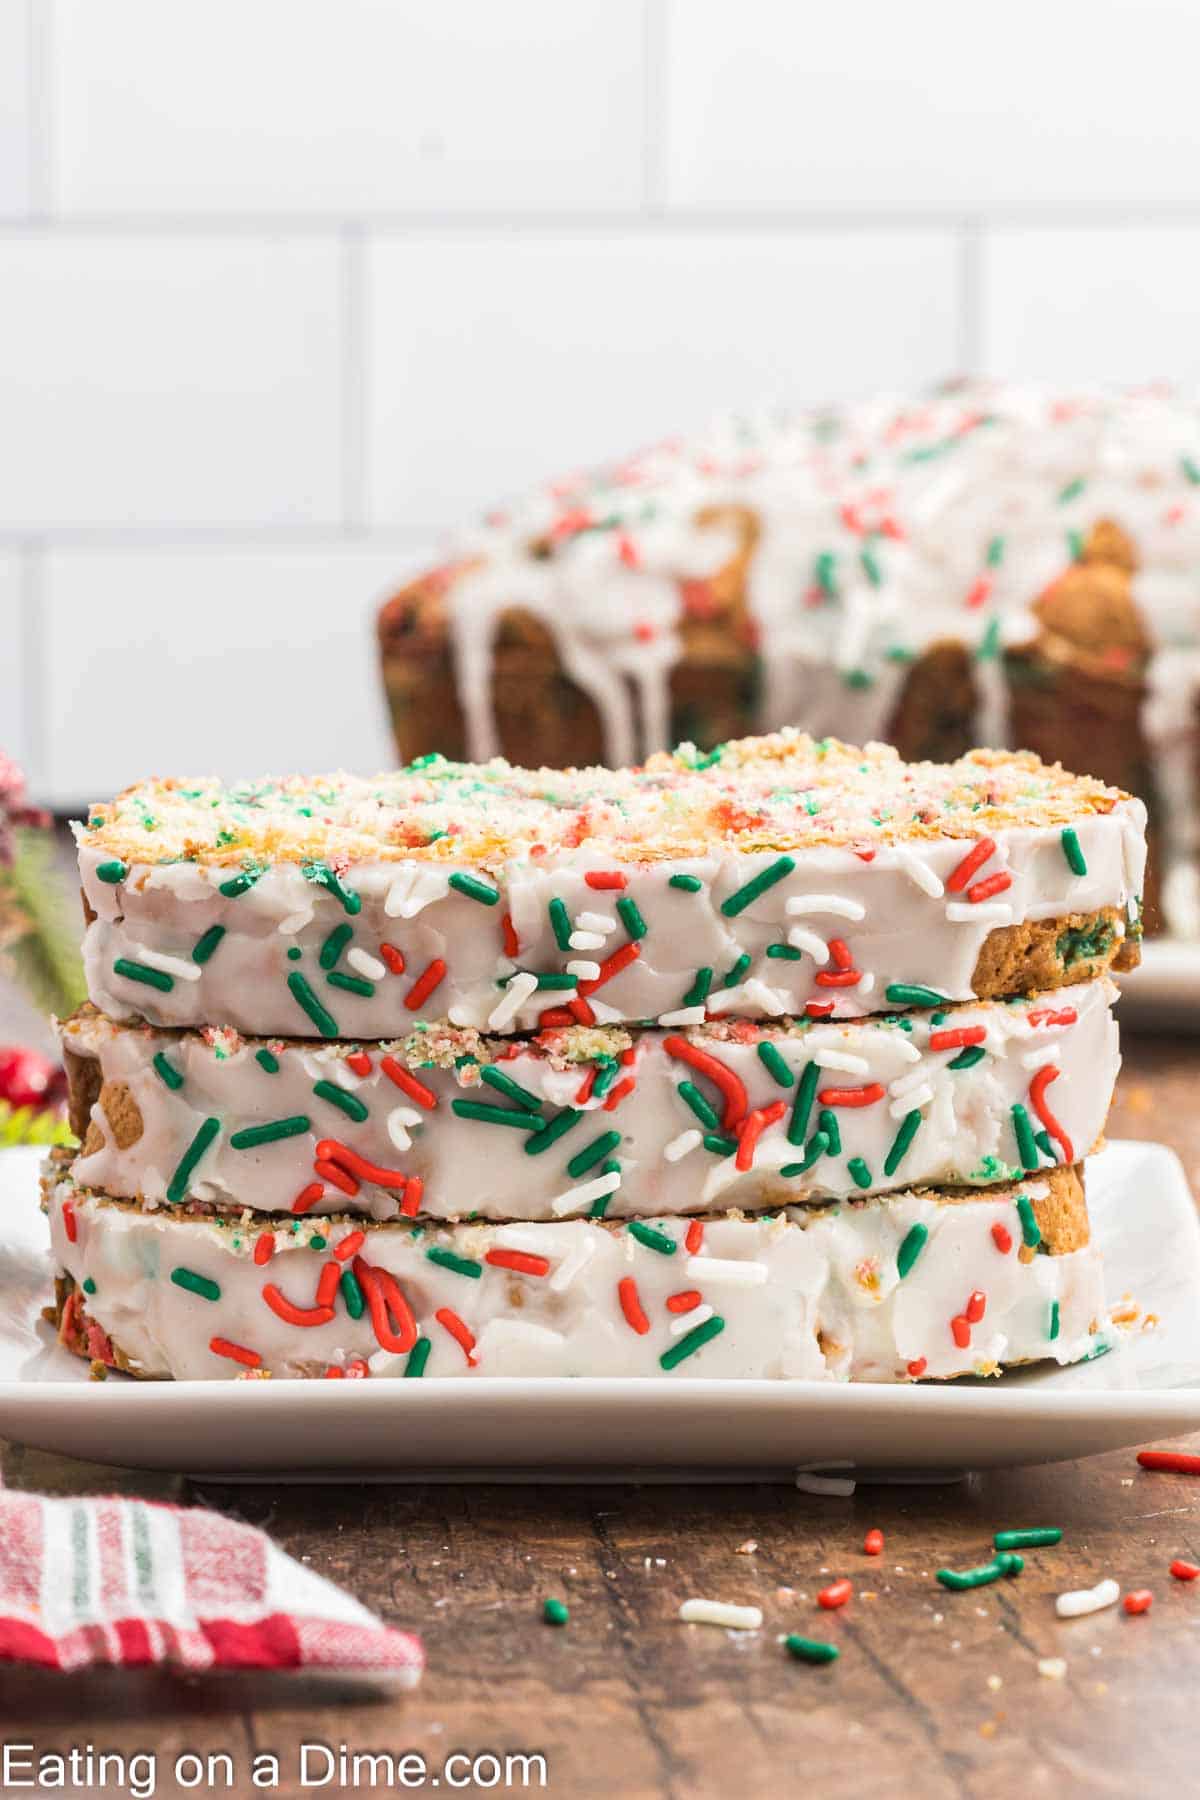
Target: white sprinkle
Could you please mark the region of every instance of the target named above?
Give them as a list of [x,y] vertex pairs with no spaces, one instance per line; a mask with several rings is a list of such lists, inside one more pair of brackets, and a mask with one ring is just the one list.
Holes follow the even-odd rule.
[[934,1100],[934,1089],[926,1082],[909,1093],[891,1101],[888,1108],[889,1115],[896,1120],[904,1118],[910,1111],[919,1109]]
[[830,1049],[821,1048],[813,1050],[814,1059],[819,1067],[851,1074],[865,1076],[869,1073],[870,1065],[866,1058],[847,1052]]
[[898,864],[914,885],[932,898],[941,898],[944,893],[944,884],[932,869],[914,852],[904,846],[897,846],[894,854]]
[[767,1281],[768,1267],[760,1262],[699,1256],[690,1256],[685,1266],[685,1276],[706,1286],[749,1287],[761,1285]]
[[855,1493],[856,1483],[852,1478],[825,1476],[813,1472],[801,1470],[795,1474],[795,1486],[800,1491],[816,1495],[836,1497],[851,1497]]
[[898,1052],[902,1061],[915,1064],[921,1061],[921,1053],[908,1035],[902,1030],[889,1032],[887,1040],[889,1049]]
[[706,1016],[705,1005],[681,1008],[658,1016],[657,1023],[663,1027],[682,1027],[703,1024]]
[[1054,1680],[1062,1680],[1067,1672],[1067,1662],[1061,1658],[1048,1657],[1039,1659],[1036,1666],[1039,1675]]
[[787,940],[790,946],[810,955],[817,966],[824,966],[829,960],[828,947],[824,939],[804,926],[792,926],[787,932]]
[[503,1029],[513,1020],[525,1002],[537,989],[537,976],[529,972],[520,972],[511,979],[501,999],[488,1018],[488,1026],[494,1030]]
[[1061,1060],[1061,1046],[1056,1043],[1025,1053],[1020,1059],[1022,1068],[1029,1071],[1034,1071],[1046,1065],[1058,1065]]
[[284,935],[293,935],[309,922],[313,915],[312,907],[288,915],[279,921],[276,929],[278,933]]
[[793,917],[809,914],[829,914],[859,922],[865,917],[866,909],[860,902],[833,895],[809,894],[790,897],[785,904],[786,915]]
[[556,1216],[561,1217],[615,1191],[621,1185],[621,1175],[619,1169],[576,1187],[550,1200],[550,1209]]
[[568,1290],[575,1278],[590,1259],[596,1249],[597,1237],[589,1232],[579,1236],[573,1247],[563,1259],[547,1284],[552,1292],[561,1293]]
[[198,981],[202,974],[202,967],[190,960],[186,960],[133,944],[132,949],[136,958],[150,967],[185,981]]
[[620,1009],[602,1001],[598,997],[594,997],[589,1000],[597,1024],[619,1024],[624,1023],[624,1016]]
[[600,964],[592,960],[579,959],[568,961],[565,966],[567,973],[576,975],[580,980],[593,980],[598,978],[601,973]]
[[1000,924],[1011,923],[1014,916],[1013,907],[1005,902],[978,903],[962,902],[952,902],[947,905],[945,915],[948,921],[953,923]]
[[856,989],[857,993],[861,996],[869,994],[875,989],[876,977],[874,973],[869,971],[863,973]]
[[399,1151],[406,1151],[411,1148],[412,1141],[408,1131],[410,1127],[420,1124],[422,1116],[420,1112],[412,1108],[401,1105],[391,1110],[387,1117],[387,1131],[393,1144]]
[[1055,1603],[1057,1616],[1065,1618],[1085,1616],[1113,1605],[1120,1599],[1120,1586],[1113,1578],[1106,1578],[1090,1589],[1070,1591],[1059,1595]]
[[384,910],[387,917],[398,917],[411,888],[414,872],[412,867],[408,866],[398,875],[389,888],[384,900]]
[[605,939],[603,934],[585,931],[575,931],[570,934],[568,941],[569,947],[575,950],[593,950],[603,947]]
[[761,1628],[763,1617],[761,1609],[751,1606],[742,1606],[711,1600],[692,1598],[680,1605],[679,1617],[682,1622],[708,1624],[739,1630],[756,1630]]
[[892,1081],[887,1088],[889,1095],[895,1098],[902,1098],[926,1084],[929,1072],[925,1066],[914,1069]]
[[663,1151],[664,1158],[671,1163],[677,1162],[702,1144],[703,1135],[700,1130],[694,1128],[684,1131],[666,1145]]
[[616,929],[617,924],[616,917],[585,911],[576,915],[574,922],[576,928],[605,936]]
[[374,981],[382,980],[387,972],[385,966],[362,948],[352,947],[346,953],[346,962],[365,978]]
[[384,903],[385,914],[390,917],[412,918],[432,902],[446,897],[450,892],[448,876],[439,871],[409,866],[397,879],[389,890]]
[[669,1324],[669,1334],[673,1337],[679,1337],[696,1328],[714,1316],[713,1306],[706,1304],[701,1304],[675,1319]]
[[756,1005],[768,1016],[778,1016],[788,1011],[788,996],[770,988],[758,978],[752,978],[743,985],[742,992],[747,1002]]

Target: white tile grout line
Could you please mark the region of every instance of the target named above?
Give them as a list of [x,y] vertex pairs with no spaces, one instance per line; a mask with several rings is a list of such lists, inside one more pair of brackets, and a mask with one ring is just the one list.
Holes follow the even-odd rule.
[[668,36],[667,0],[643,0],[643,205],[647,214],[657,219],[665,209],[667,196],[666,163],[668,90],[667,78]]
[[25,700],[22,710],[24,743],[16,753],[28,776],[31,792],[45,791],[48,786],[45,728],[45,699],[44,567],[41,544],[27,539],[22,546],[21,571],[21,677]]
[[53,0],[27,0],[27,68],[26,72],[28,113],[27,132],[29,225],[49,222],[54,211],[52,88],[53,32]]
[[959,332],[958,355],[961,374],[978,376],[981,364],[984,296],[982,277],[982,229],[979,220],[967,220],[962,227],[959,248]]
[[341,376],[342,522],[348,531],[366,532],[369,498],[367,470],[368,343],[366,245],[362,227],[348,224],[341,231]]

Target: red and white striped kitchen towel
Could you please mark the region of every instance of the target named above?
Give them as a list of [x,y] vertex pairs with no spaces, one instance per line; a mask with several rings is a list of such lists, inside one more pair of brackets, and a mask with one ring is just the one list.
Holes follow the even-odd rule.
[[395,1687],[412,1687],[419,1679],[425,1662],[419,1637],[385,1626],[353,1598],[280,1551],[261,1531],[208,1511],[113,1497],[93,1499],[52,1498],[0,1489],[0,1662],[24,1662],[67,1672],[98,1663],[134,1667],[161,1663],[196,1672],[231,1668],[285,1670],[360,1676]]

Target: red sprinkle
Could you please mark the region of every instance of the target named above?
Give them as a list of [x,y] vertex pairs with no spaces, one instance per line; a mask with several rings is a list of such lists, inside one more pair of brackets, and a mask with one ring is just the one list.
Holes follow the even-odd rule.
[[709,1078],[720,1091],[725,1102],[722,1125],[727,1132],[741,1123],[749,1111],[749,1100],[745,1086],[735,1072],[717,1058],[681,1037],[673,1035],[663,1040],[663,1048],[670,1055],[687,1063]]
[[320,1161],[338,1165],[360,1180],[369,1181],[389,1189],[401,1189],[407,1185],[409,1178],[404,1172],[376,1165],[339,1141],[326,1139],[319,1141],[316,1147],[316,1156]]
[[635,1089],[636,1083],[634,1077],[627,1077],[615,1084],[603,1102],[603,1110],[610,1112],[614,1111],[621,1100]]
[[365,1052],[359,1051],[346,1056],[346,1063],[353,1073],[360,1076],[366,1076],[371,1073],[372,1065],[369,1055]]
[[1169,1566],[1169,1572],[1175,1579],[1186,1582],[1194,1580],[1200,1577],[1200,1565],[1181,1559],[1174,1559]]
[[835,1001],[821,1002],[810,1000],[805,1003],[805,1011],[807,1016],[815,1018],[822,1018],[830,1016],[834,1012]]
[[867,1532],[864,1541],[864,1553],[871,1556],[876,1556],[882,1553],[884,1546],[884,1533],[878,1528],[873,1528]]
[[965,606],[969,609],[977,609],[985,604],[991,594],[993,584],[991,578],[981,575],[975,581],[965,597]]
[[415,1217],[419,1213],[423,1196],[423,1178],[419,1176],[413,1176],[409,1179],[401,1201],[400,1211],[404,1217]]
[[845,1605],[852,1596],[852,1585],[849,1579],[841,1578],[820,1591],[816,1596],[818,1605],[827,1610],[835,1610]]
[[870,1083],[858,1088],[826,1088],[819,1091],[819,1099],[822,1106],[859,1108],[874,1104],[885,1096],[885,1088],[880,1083]]
[[342,1272],[337,1261],[330,1260],[323,1265],[316,1290],[315,1303],[318,1307],[333,1309]]
[[962,1048],[980,1044],[986,1040],[986,1027],[979,1026],[941,1030],[931,1033],[928,1046],[931,1051],[937,1051]]
[[597,977],[579,982],[577,992],[579,996],[586,998],[617,975],[634,960],[640,956],[640,945],[636,942],[631,941],[612,953],[600,966],[600,973]]
[[649,1332],[650,1326],[642,1306],[634,1277],[626,1276],[617,1283],[618,1296],[622,1311],[628,1325],[639,1335],[644,1335]]
[[978,904],[1007,889],[1012,886],[1012,876],[1006,871],[1000,871],[973,885],[967,890],[967,901],[973,904]]
[[404,973],[406,965],[403,953],[393,945],[386,943],[381,943],[379,947],[381,957],[392,974],[399,975]]
[[77,1243],[78,1235],[78,1229],[73,1205],[71,1201],[67,1200],[62,1203],[62,1215],[64,1227],[68,1241],[73,1244]]
[[428,1109],[436,1108],[438,1101],[437,1095],[392,1056],[388,1055],[381,1059],[380,1068],[392,1083],[417,1104]]
[[353,1260],[352,1269],[366,1296],[373,1330],[381,1347],[397,1354],[406,1354],[417,1340],[416,1322],[401,1288],[390,1272],[368,1264],[359,1256]]
[[995,842],[988,837],[978,841],[968,853],[959,862],[946,880],[946,891],[957,893],[964,890],[974,874],[989,860],[996,850]]
[[447,965],[443,959],[435,958],[415,982],[403,1000],[407,1009],[416,1011],[428,999],[446,975]]
[[1011,1251],[1013,1242],[1011,1234],[1007,1227],[998,1222],[992,1225],[991,1234],[997,1249],[1001,1254],[1007,1254]]
[[589,1067],[581,1084],[575,1095],[574,1104],[582,1107],[590,1097],[598,1074],[598,1065],[592,1063]]
[[334,1308],[328,1304],[305,1308],[298,1307],[288,1299],[273,1282],[263,1284],[262,1297],[274,1313],[287,1323],[306,1328],[320,1326],[332,1320],[334,1316]]
[[704,1225],[702,1220],[698,1218],[693,1218],[688,1226],[685,1238],[685,1247],[690,1255],[698,1254],[702,1246],[704,1233]]
[[784,1102],[776,1102],[766,1107],[752,1110],[747,1116],[740,1129],[734,1167],[744,1173],[752,1168],[758,1142],[763,1130],[783,1117],[786,1110]]
[[971,1341],[971,1328],[970,1323],[964,1315],[958,1315],[951,1320],[951,1329],[954,1341],[957,1347],[961,1349],[969,1348]]
[[1078,1021],[1076,1009],[1069,1007],[1058,1010],[1040,1009],[1029,1012],[1026,1016],[1028,1023],[1036,1026],[1041,1024],[1056,1025],[1069,1025]]
[[544,1276],[549,1272],[550,1264],[548,1259],[539,1255],[504,1249],[495,1249],[487,1251],[484,1258],[486,1263],[535,1276]]
[[502,914],[501,925],[504,952],[507,957],[514,960],[518,958],[520,950],[520,942],[509,912]]
[[574,1022],[573,1015],[565,1008],[560,1007],[546,1010],[539,1014],[538,1023],[540,1028],[567,1028]]
[[596,1017],[594,1011],[586,999],[580,998],[578,994],[568,1002],[567,1009],[572,1018],[576,1023],[586,1026],[593,1026],[596,1022]]
[[361,1247],[365,1240],[365,1233],[361,1230],[355,1230],[346,1235],[332,1251],[333,1256],[340,1262],[345,1262],[354,1256]]
[[834,972],[822,969],[818,971],[815,978],[817,984],[827,988],[835,988],[850,987],[858,985],[862,978],[861,972],[854,968],[850,968],[842,971]]
[[1200,1475],[1200,1455],[1177,1452],[1145,1450],[1138,1453],[1137,1460],[1141,1467],[1150,1470]]
[[252,1350],[215,1335],[210,1341],[209,1348],[213,1353],[233,1360],[249,1368],[261,1367],[261,1356]]
[[[315,1181],[304,1187],[296,1197],[292,1204],[291,1210],[293,1214],[301,1214],[307,1212],[310,1208],[324,1197],[324,1186],[322,1181]],[[357,1193],[357,1183],[353,1188],[344,1191]]]
[[839,937],[828,939],[828,949],[837,970],[845,972],[853,968],[853,959],[849,949],[844,940]]
[[1130,1615],[1140,1615],[1149,1611],[1153,1602],[1153,1595],[1151,1590],[1133,1590],[1125,1596],[1123,1602],[1124,1611]]
[[344,1371],[339,1367],[335,1365],[329,1365],[325,1371],[323,1379],[344,1379]]
[[261,1234],[256,1240],[253,1254],[254,1262],[260,1267],[270,1261],[275,1252],[275,1241],[274,1234],[268,1231]]
[[907,1374],[912,1378],[916,1379],[923,1375],[927,1367],[927,1358],[921,1357],[909,1362],[906,1367]]
[[986,1296],[981,1290],[974,1290],[970,1295],[963,1315],[968,1323],[972,1325],[978,1323],[983,1319],[986,1308]]
[[1037,1116],[1049,1135],[1059,1143],[1066,1163],[1073,1163],[1075,1159],[1072,1142],[1047,1106],[1045,1099],[1045,1090],[1059,1075],[1061,1071],[1056,1065],[1048,1064],[1037,1070],[1030,1085],[1030,1099]]
[[624,889],[627,885],[627,878],[625,874],[618,871],[588,871],[583,878],[588,886],[597,890],[605,890]]
[[701,1302],[702,1296],[699,1290],[690,1290],[677,1293],[668,1297],[666,1301],[667,1309],[676,1314],[683,1314],[695,1309]]
[[451,1308],[441,1308],[435,1313],[436,1318],[463,1349],[469,1367],[476,1367],[477,1361],[473,1353],[476,1341],[474,1336],[465,1323]]
[[[314,1163],[315,1172],[323,1179],[330,1182],[352,1198],[360,1192],[360,1184],[352,1175],[337,1164],[327,1160],[319,1160]],[[306,1194],[310,1191],[306,1189]]]

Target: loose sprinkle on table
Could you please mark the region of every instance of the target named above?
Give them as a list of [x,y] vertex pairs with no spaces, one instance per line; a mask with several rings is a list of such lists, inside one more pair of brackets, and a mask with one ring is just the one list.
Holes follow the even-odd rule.
[[1063,1533],[1061,1528],[1053,1527],[1008,1529],[997,1531],[994,1536],[994,1547],[998,1550],[1012,1551],[1057,1545],[1062,1539]]
[[1179,1473],[1193,1475],[1200,1475],[1200,1455],[1179,1452],[1144,1450],[1137,1453],[1137,1461],[1141,1467],[1148,1470]]
[[826,1664],[837,1660],[840,1655],[839,1647],[831,1643],[815,1640],[793,1633],[786,1636],[784,1640],[785,1647],[792,1658],[810,1664]]
[[1138,1616],[1149,1611],[1153,1602],[1153,1595],[1150,1589],[1133,1590],[1126,1594],[1123,1601],[1123,1608],[1126,1614],[1133,1616]]
[[867,1532],[864,1541],[864,1553],[870,1556],[876,1556],[881,1554],[884,1548],[884,1535],[881,1529],[873,1528]]
[[825,1610],[836,1610],[845,1605],[852,1596],[852,1584],[847,1578],[841,1578],[819,1591],[816,1597],[818,1605]]
[[1120,1586],[1114,1579],[1106,1578],[1090,1589],[1070,1591],[1058,1595],[1055,1602],[1056,1615],[1063,1618],[1086,1616],[1116,1604],[1120,1597]]
[[763,1617],[761,1608],[698,1598],[693,1598],[682,1603],[679,1609],[679,1618],[682,1622],[708,1624],[735,1630],[756,1630],[762,1627]]
[[565,1626],[569,1619],[569,1609],[564,1602],[556,1598],[551,1597],[544,1601],[542,1611],[544,1621],[550,1625],[559,1626]]

